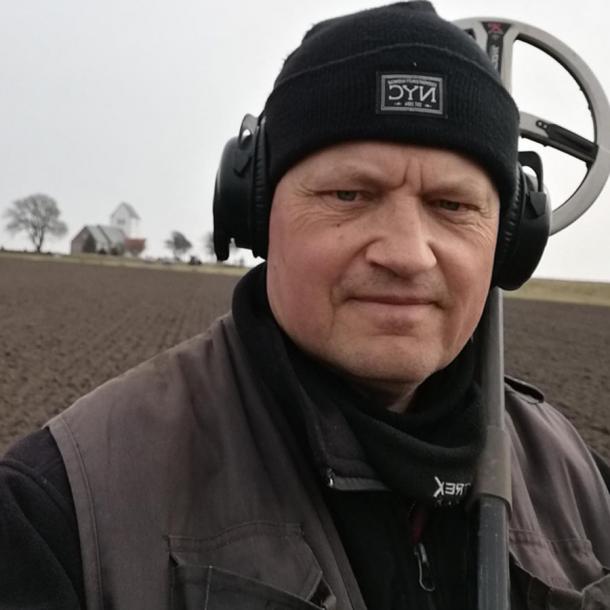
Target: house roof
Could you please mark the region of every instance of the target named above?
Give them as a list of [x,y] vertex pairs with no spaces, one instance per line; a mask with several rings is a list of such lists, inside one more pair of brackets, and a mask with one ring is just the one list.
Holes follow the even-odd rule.
[[121,229],[106,225],[88,225],[84,228],[88,230],[98,245],[110,248],[117,245],[122,245],[125,240],[125,234]]
[[112,245],[119,244],[123,244],[126,236],[123,230],[119,228],[111,226],[103,225],[97,225],[98,229],[102,231],[105,235],[108,240]]
[[135,219],[140,220],[139,216],[135,210],[132,205],[126,202],[123,202],[119,204],[119,205],[112,214],[111,217],[115,215],[120,209],[124,207],[127,211],[130,216]]

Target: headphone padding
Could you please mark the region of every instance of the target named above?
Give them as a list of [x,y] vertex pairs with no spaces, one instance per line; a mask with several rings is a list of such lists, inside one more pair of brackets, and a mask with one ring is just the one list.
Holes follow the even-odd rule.
[[253,175],[250,225],[253,245],[252,249],[255,256],[266,258],[268,246],[268,233],[271,202],[268,179],[266,145],[266,139],[263,119],[258,127],[256,136]]
[[515,200],[508,208],[502,218],[500,224],[492,284],[506,290],[515,290],[522,286],[533,274],[541,258],[549,236],[551,213],[550,202],[542,186],[538,187],[525,173],[520,164],[518,170],[519,181]]
[[511,254],[514,249],[523,214],[523,210],[525,199],[525,188],[523,170],[519,164],[518,169],[517,185],[514,199],[507,207],[500,218],[494,263],[493,280],[492,284],[502,286],[503,278],[507,273],[506,268],[511,258]]

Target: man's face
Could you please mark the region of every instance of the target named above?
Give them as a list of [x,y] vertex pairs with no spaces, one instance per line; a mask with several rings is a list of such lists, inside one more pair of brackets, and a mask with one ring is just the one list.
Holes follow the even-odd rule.
[[481,315],[490,284],[500,206],[496,191],[485,171],[467,157],[446,150],[377,142],[343,143],[313,154],[288,171],[277,185],[271,209],[267,283],[270,305],[277,322],[300,348],[359,382],[395,397],[409,396],[420,383],[453,360],[471,336]]

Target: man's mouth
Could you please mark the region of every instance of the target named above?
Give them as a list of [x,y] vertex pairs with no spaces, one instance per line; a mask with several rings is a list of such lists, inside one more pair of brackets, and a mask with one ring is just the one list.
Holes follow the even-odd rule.
[[405,306],[430,305],[435,305],[435,299],[429,296],[419,295],[377,294],[365,294],[361,295],[355,295],[350,299],[364,303],[380,304],[384,305]]

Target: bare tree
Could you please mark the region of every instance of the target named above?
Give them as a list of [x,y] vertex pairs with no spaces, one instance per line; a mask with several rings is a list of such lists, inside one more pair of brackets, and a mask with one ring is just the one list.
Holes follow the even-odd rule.
[[7,209],[4,215],[9,219],[6,228],[10,233],[26,232],[37,252],[41,251],[45,238],[49,235],[57,237],[65,235],[68,229],[66,224],[59,219],[60,211],[55,200],[45,194],[35,194],[13,202],[12,206]]
[[181,232],[176,231],[172,231],[170,238],[165,241],[165,246],[171,250],[175,260],[180,260],[180,257],[193,247],[191,243]]

